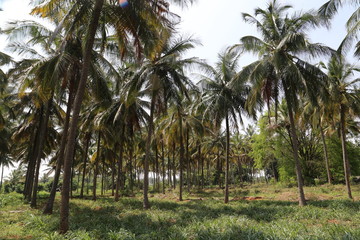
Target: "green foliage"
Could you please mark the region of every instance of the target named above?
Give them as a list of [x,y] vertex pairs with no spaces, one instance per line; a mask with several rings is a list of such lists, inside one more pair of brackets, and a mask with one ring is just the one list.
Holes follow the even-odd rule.
[[15,206],[22,202],[22,195],[12,192],[14,193],[6,194],[0,194],[0,208],[4,208],[6,206]]
[[259,129],[259,133],[252,136],[251,147],[252,151],[248,154],[255,160],[255,164],[258,169],[265,169],[266,173],[271,176],[278,180],[278,159],[276,156],[275,149],[277,138],[274,131],[268,128],[267,124],[268,119],[264,117],[261,117],[258,122]]
[[[342,148],[340,139],[337,135],[327,139],[327,144],[328,146],[330,167],[332,176],[335,182],[344,182],[344,173],[342,153]],[[357,144],[347,141],[347,148],[349,161],[350,165],[351,173],[354,176],[360,176],[360,148]]]

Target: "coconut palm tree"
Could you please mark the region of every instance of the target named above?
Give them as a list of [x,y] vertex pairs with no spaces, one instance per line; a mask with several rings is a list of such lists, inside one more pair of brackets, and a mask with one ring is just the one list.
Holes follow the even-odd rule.
[[270,1],[266,9],[255,8],[255,16],[243,12],[243,17],[245,21],[256,26],[262,38],[251,36],[246,36],[240,39],[240,47],[245,51],[259,54],[259,60],[245,67],[240,74],[240,78],[248,78],[252,83],[252,92],[248,101],[249,105],[261,104],[261,99],[268,103],[275,102],[275,111],[277,112],[277,104],[282,92],[287,104],[291,128],[293,152],[298,185],[299,197],[299,205],[303,207],[306,203],[303,188],[303,182],[298,153],[298,147],[295,121],[294,116],[298,109],[299,102],[299,98],[307,98],[316,105],[318,95],[323,96],[327,96],[324,85],[326,77],[318,68],[300,58],[300,55],[317,56],[331,53],[331,49],[318,44],[313,44],[307,39],[306,32],[309,28],[319,26],[321,22],[318,17],[311,13],[296,14],[290,18],[287,12],[292,7],[289,5],[280,5],[277,0]]
[[[214,68],[210,67],[208,69],[209,76],[201,80],[204,87],[204,95],[201,104],[205,106],[204,116],[208,114],[214,118],[214,119],[225,120],[226,150],[225,188],[225,195],[224,202],[228,204],[229,198],[229,175],[230,153],[230,121],[232,120],[234,126],[237,126],[237,119],[239,119],[242,124],[243,115],[246,111],[245,106],[247,96],[250,91],[250,86],[244,81],[237,79],[238,65],[238,60],[240,56],[237,52],[229,49],[219,55],[219,59]],[[234,81],[236,81],[236,85],[232,85]]]
[[146,150],[144,172],[144,200],[143,205],[145,209],[149,208],[150,206],[148,199],[148,180],[149,162],[151,153],[150,149],[154,127],[154,114],[157,106],[159,110],[161,105],[166,108],[166,105],[169,99],[173,98],[178,100],[179,103],[181,98],[179,93],[185,95],[188,88],[193,86],[192,82],[185,76],[184,69],[191,66],[199,61],[195,58],[181,59],[181,56],[188,50],[194,47],[196,41],[190,38],[186,39],[169,39],[167,43],[156,53],[149,57],[149,59],[144,62],[141,68],[134,78],[134,80],[132,89],[146,89],[150,99],[151,99],[150,112],[150,116],[148,126],[148,135],[146,145]]
[[349,162],[347,154],[346,141],[346,137],[348,129],[347,126],[347,118],[353,118],[359,116],[360,112],[360,93],[357,87],[357,85],[360,79],[350,80],[354,76],[354,72],[359,72],[360,69],[353,65],[347,64],[343,56],[334,55],[331,59],[327,65],[328,66],[322,65],[327,69],[330,82],[329,90],[331,97],[331,105],[334,113],[338,114],[338,120],[340,124],[340,134],[342,146],[343,159],[345,180],[347,189],[348,197],[352,199],[352,195],[350,183],[350,174],[351,174]]

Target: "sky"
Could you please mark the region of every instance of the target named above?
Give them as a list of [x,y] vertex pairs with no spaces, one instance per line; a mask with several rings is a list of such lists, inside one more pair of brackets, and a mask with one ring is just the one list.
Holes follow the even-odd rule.
[[[197,47],[188,53],[189,58],[195,56],[201,59],[205,59],[212,64],[216,62],[218,53],[230,46],[239,42],[240,38],[247,35],[256,35],[256,31],[255,27],[244,22],[241,16],[243,12],[253,14],[256,7],[265,8],[268,1],[259,0],[255,1],[241,0],[197,0],[197,2],[186,9],[181,9],[177,7],[171,7],[171,10],[178,14],[181,18],[181,22],[177,28],[183,35],[187,36],[191,35],[202,42],[202,46]],[[346,33],[345,26],[346,21],[354,10],[350,7],[345,7],[339,11],[332,24],[332,27],[330,31],[324,28],[310,31],[309,36],[312,42],[318,42],[323,43],[333,48],[337,47]],[[0,0],[0,8],[4,11],[0,11],[0,28],[4,28],[7,22],[18,19],[24,20],[30,18],[28,14],[31,8],[29,5],[30,0]],[[292,5],[296,11],[305,11],[319,8],[326,0],[286,0],[279,0],[279,2]],[[254,57],[246,55],[240,58],[240,66],[245,66],[254,60]],[[0,51],[6,51],[6,37],[0,35]]]

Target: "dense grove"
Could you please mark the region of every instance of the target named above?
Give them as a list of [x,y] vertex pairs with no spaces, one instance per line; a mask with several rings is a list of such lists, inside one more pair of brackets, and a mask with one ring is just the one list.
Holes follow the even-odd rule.
[[[196,47],[199,43],[191,37],[184,37],[174,30],[178,19],[170,12],[169,5],[174,4],[191,7],[193,0],[132,0],[120,5],[114,0],[75,1],[71,0],[34,1],[31,13],[42,21],[13,21],[0,33],[10,38],[6,53],[0,53],[0,164],[3,173],[4,167],[18,166],[5,180],[1,174],[0,191],[10,195],[1,195],[2,202],[13,197],[18,202],[21,196],[33,208],[42,208],[45,215],[55,212],[57,217],[47,217],[55,226],[49,226],[44,216],[34,215],[39,229],[43,226],[50,239],[60,238],[82,220],[68,221],[86,213],[99,210],[109,217],[110,208],[135,208],[138,216],[116,215],[118,227],[94,233],[98,239],[116,239],[117,231],[122,231],[130,239],[143,234],[145,239],[155,232],[140,233],[142,229],[126,232],[126,218],[146,218],[141,220],[149,229],[166,227],[163,238],[174,239],[202,238],[202,234],[211,234],[204,238],[211,239],[221,232],[218,238],[235,238],[234,233],[258,239],[278,238],[295,236],[268,233],[264,230],[271,214],[251,220],[253,224],[260,222],[259,229],[251,228],[245,220],[253,213],[243,216],[244,223],[239,223],[239,218],[230,218],[226,224],[221,221],[231,211],[244,212],[272,211],[269,206],[300,214],[301,210],[292,203],[250,203],[246,207],[231,202],[234,186],[241,187],[260,182],[296,187],[299,207],[307,205],[307,193],[304,188],[321,184],[344,184],[341,195],[354,200],[353,188],[360,180],[360,158],[359,133],[360,95],[356,74],[359,70],[356,65],[347,62],[347,55],[352,54],[358,59],[360,51],[357,40],[359,21],[356,14],[350,16],[347,25],[348,32],[337,50],[320,43],[312,43],[307,34],[309,30],[331,25],[331,19],[343,4],[353,5],[355,13],[360,10],[358,1],[329,0],[319,9],[307,12],[300,11],[292,12],[292,7],[275,0],[269,1],[266,7],[255,9],[254,14],[242,13],[243,19],[258,31],[258,36],[243,36],[238,43],[219,53],[217,62],[213,66],[196,57],[184,57],[188,50]],[[215,212],[219,220],[203,231],[180,223],[179,228],[184,225],[187,231],[169,230],[169,221],[184,222],[184,215],[161,220],[167,205],[171,208],[190,214],[197,214],[205,207],[204,219],[195,219],[196,224],[207,219],[206,212]],[[224,205],[212,202],[203,206],[198,202],[181,204],[148,200],[155,194],[165,194],[172,189],[180,202],[191,193],[215,187],[221,189]],[[340,208],[348,202],[341,201],[332,203],[311,203],[307,210],[316,212],[323,207]],[[259,58],[245,66],[239,66],[239,59],[248,53],[255,53]],[[69,200],[75,198],[91,198],[94,202],[101,196],[101,206],[97,209],[80,200]],[[351,227],[347,235],[342,231],[334,237],[354,239],[360,234]],[[312,236],[331,237],[331,233],[313,231]],[[254,123],[244,126],[244,119],[252,119]],[[308,59],[322,59],[322,62],[309,62]],[[355,209],[360,208],[355,202],[350,204]],[[123,199],[136,195],[136,200]],[[59,207],[55,200],[60,194]],[[150,213],[142,210],[154,208]],[[287,221],[281,213],[279,219]],[[240,225],[245,230],[235,230]],[[300,215],[300,222],[307,218]]]

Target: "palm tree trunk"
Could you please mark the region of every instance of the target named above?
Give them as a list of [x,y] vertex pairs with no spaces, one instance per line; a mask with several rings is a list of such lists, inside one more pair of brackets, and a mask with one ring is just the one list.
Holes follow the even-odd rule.
[[122,169],[123,163],[124,142],[124,136],[125,124],[121,123],[121,136],[119,144],[119,156],[117,164],[118,170],[116,186],[115,197],[115,201],[119,201],[120,195],[120,190],[122,185],[122,181],[121,181],[123,173]]
[[88,185],[90,185],[91,177],[91,170],[87,171],[90,172],[88,174],[87,183],[86,194],[89,195],[89,190],[90,186]]
[[39,150],[39,144],[40,138],[39,136],[42,123],[43,119],[41,116],[43,115],[43,106],[40,111],[38,123],[38,125],[35,131],[35,136],[33,140],[34,144],[33,145],[32,152],[29,153],[29,161],[27,173],[26,178],[26,182],[24,192],[24,196],[26,200],[30,203],[31,202],[34,179],[34,177],[36,166],[36,162],[37,154]]
[[37,163],[36,169],[34,183],[32,196],[31,203],[31,207],[35,208],[37,205],[37,200],[38,184],[40,171],[41,161],[43,153],[44,146],[46,141],[46,134],[48,126],[48,123],[50,115],[50,110],[52,101],[52,97],[50,97],[50,98],[46,103],[44,108],[45,112],[43,116],[43,120],[40,127],[38,153],[37,151],[36,160],[36,165]]
[[[72,168],[71,173],[70,190],[70,197],[72,200],[73,196],[73,189],[74,175],[74,162],[73,160],[73,164]],[[75,152],[74,155],[75,157]]]
[[182,119],[182,115],[179,108],[178,112],[179,118],[179,142],[180,146],[179,163],[180,172],[179,181],[179,201],[183,201],[182,195],[183,193],[183,166],[184,152],[183,133]]
[[102,197],[104,194],[105,189],[104,191],[105,186],[104,184],[105,170],[105,162],[103,158],[102,167],[101,182],[101,193]]
[[95,201],[97,200],[97,193],[96,195],[97,187],[97,183],[98,167],[101,155],[101,147],[100,149],[101,141],[101,134],[100,129],[98,133],[97,146],[97,153],[95,161],[94,171],[93,184],[93,195],[92,200]]
[[1,178],[0,181],[0,194],[2,192],[3,178],[4,168],[4,164],[2,164]]
[[114,196],[115,194],[115,187],[114,189],[115,183],[115,174],[116,172],[115,161],[112,161],[112,166],[111,173],[112,171],[111,184],[112,182],[111,187],[112,185],[111,189],[112,191],[111,196]]
[[156,179],[155,177],[156,181],[156,185],[154,185],[154,188],[157,190],[155,191],[160,191],[160,187],[159,170],[159,164],[158,149],[157,142],[155,142],[155,167]]
[[97,200],[97,193],[96,195],[97,187],[97,183],[98,167],[98,162],[96,162],[94,166],[94,172],[93,181],[92,196],[92,200],[95,201]]
[[83,168],[82,181],[81,185],[80,198],[83,198],[84,188],[86,173],[87,162],[89,146],[91,137],[91,133],[87,132],[89,133],[86,133],[85,138],[86,143],[85,147],[85,151],[83,163]]
[[229,201],[229,163],[230,145],[230,137],[229,124],[229,120],[228,113],[226,113],[226,150],[226,161],[225,178],[225,196],[224,203],[228,203]]
[[175,140],[173,143],[172,151],[173,157],[172,155],[173,162],[172,166],[173,164],[173,189],[176,189],[176,167],[175,152]]
[[163,139],[161,142],[161,151],[162,167],[162,193],[165,194],[165,159],[164,144]]
[[63,164],[63,160],[64,156],[66,143],[69,124],[73,99],[73,91],[74,90],[70,89],[68,99],[66,114],[64,125],[63,133],[61,138],[61,142],[59,151],[59,155],[57,161],[54,178],[53,183],[48,201],[43,210],[43,214],[52,214],[53,212],[53,206],[56,194],[56,192],[61,172],[61,168]]
[[150,204],[148,199],[149,179],[149,163],[151,152],[151,145],[153,130],[153,118],[155,106],[155,93],[153,89],[151,100],[150,115],[148,129],[148,134],[146,142],[146,148],[144,166],[144,178],[143,199],[143,207],[144,209],[148,209],[150,208]]
[[305,206],[306,202],[303,187],[303,179],[301,169],[301,167],[298,155],[298,143],[296,131],[294,118],[292,109],[289,106],[290,103],[287,102],[288,106],[288,111],[290,120],[291,134],[293,149],[293,154],[295,162],[295,168],[297,179],[298,186],[299,200],[299,206]]
[[186,172],[187,180],[186,180],[187,182],[187,189],[189,194],[191,191],[190,174],[190,162],[189,145],[189,129],[187,129],[186,134],[186,166],[187,164],[186,170],[187,174]]
[[60,233],[64,234],[68,231],[69,227],[69,192],[71,173],[71,168],[73,159],[73,155],[75,146],[75,139],[78,121],[83,98],[86,86],[90,65],[92,54],[92,50],[96,32],[104,0],[96,0],[94,8],[88,29],[84,53],[83,66],[82,64],[81,76],[76,96],[74,103],[73,113],[73,117],[70,126],[69,134],[67,143],[67,147],[64,164],[63,184],[62,193],[60,213]]
[[[204,159],[201,155],[200,160],[201,158],[201,187],[203,190],[205,182],[204,175]],[[201,153],[201,145],[199,145],[199,149]]]
[[35,142],[37,138],[38,132],[36,128],[31,136],[30,143],[34,143],[32,144],[30,144],[28,148],[27,160],[28,164],[27,165],[27,169],[25,178],[25,182],[23,196],[24,194],[24,199],[28,199],[30,186],[30,175],[32,170],[30,170],[36,166],[33,166],[33,157],[35,149]]
[[167,151],[168,149],[168,184],[171,188],[172,184],[172,180],[171,167],[171,154],[170,147],[168,147]]
[[133,150],[131,145],[129,148],[129,165],[130,179],[129,186],[131,194],[133,195],[133,191],[134,181],[133,176],[134,178],[133,171]]
[[345,106],[341,105],[340,107],[340,111],[341,131],[341,140],[342,148],[343,160],[345,179],[348,196],[351,199],[353,199],[351,189],[350,178],[350,174],[351,174],[349,162],[347,154],[346,141],[346,127],[345,118],[346,120],[345,111]]
[[332,184],[331,175],[329,164],[329,162],[327,146],[324,133],[322,126],[320,124],[320,130],[322,141],[324,152],[325,163],[327,175],[328,180],[328,184]]

